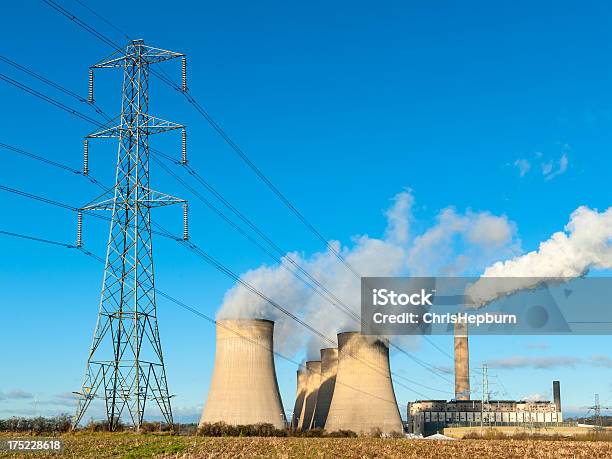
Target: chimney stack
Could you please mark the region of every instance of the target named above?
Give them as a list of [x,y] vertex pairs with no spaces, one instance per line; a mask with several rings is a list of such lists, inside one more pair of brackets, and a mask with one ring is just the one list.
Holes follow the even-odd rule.
[[561,412],[561,406],[560,385],[560,381],[556,380],[554,381],[553,382],[553,397],[557,412]]
[[454,327],[454,343],[455,377],[455,400],[470,400],[469,358],[468,341],[468,333],[467,324],[460,323],[456,323]]

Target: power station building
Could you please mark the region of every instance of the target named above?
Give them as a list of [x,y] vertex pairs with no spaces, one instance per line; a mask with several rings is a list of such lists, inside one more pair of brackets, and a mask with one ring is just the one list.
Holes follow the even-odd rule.
[[407,424],[409,433],[428,435],[433,434],[447,427],[465,427],[485,425],[490,426],[537,426],[556,425],[562,421],[560,390],[560,381],[553,381],[553,401],[526,401],[504,400],[489,400],[484,403],[480,400],[470,400],[468,330],[465,325],[456,324],[454,330],[455,397],[452,401],[440,400],[418,400],[407,405]]
[[429,435],[448,427],[492,426],[525,426],[544,427],[548,425],[557,425],[563,421],[560,400],[560,389],[558,381],[553,381],[554,401],[532,401],[490,400],[483,405],[482,400],[419,400],[409,403],[407,408],[408,432],[416,434]]
[[[386,434],[404,431],[392,383],[389,359],[389,344],[387,338],[364,335],[358,332],[338,333],[338,348],[321,349],[321,360],[309,361],[298,369],[296,397],[291,425],[294,430],[305,430],[323,428],[328,431],[350,430],[360,434],[368,434],[376,431]],[[209,392],[200,423],[254,424],[268,423],[282,429],[287,425],[275,372],[273,342],[274,322],[261,319],[217,320],[215,364]],[[451,400],[418,400],[407,405],[407,432],[428,436],[447,427],[472,426],[523,426],[542,427],[563,422],[559,381],[553,381],[553,401],[470,400],[468,336],[466,328],[455,328],[455,398]]]

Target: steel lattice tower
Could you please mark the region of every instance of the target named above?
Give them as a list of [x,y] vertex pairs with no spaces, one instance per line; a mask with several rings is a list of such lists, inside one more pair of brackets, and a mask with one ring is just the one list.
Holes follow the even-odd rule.
[[[185,149],[185,135],[184,126],[156,118],[148,114],[149,65],[180,57],[183,59],[183,90],[185,90],[185,58],[182,54],[146,46],[143,40],[133,40],[123,50],[92,66],[90,70],[90,102],[93,102],[93,68],[123,68],[122,107],[119,124],[102,128],[86,137],[84,173],[88,174],[88,139],[117,137],[119,141],[115,183],[113,197],[87,205],[82,210],[112,210],[112,214],[98,318],[88,359],[73,427],[78,425],[92,401],[96,397],[104,400],[110,429],[115,430],[121,417],[127,413],[137,431],[142,424],[147,401],[155,401],[167,423],[173,426],[173,418],[157,321],[150,208],[183,203],[186,211],[186,201],[149,189],[149,135],[177,129],[183,129],[183,153]],[[81,214],[80,214],[77,246],[81,245]]]

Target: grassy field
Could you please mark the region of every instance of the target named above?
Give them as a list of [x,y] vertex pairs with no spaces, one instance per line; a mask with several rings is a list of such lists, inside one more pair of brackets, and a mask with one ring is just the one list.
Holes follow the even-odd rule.
[[[65,449],[62,454],[50,453],[9,454],[0,452],[0,457],[43,457],[80,458],[140,458],[153,457],[176,458],[350,458],[460,458],[466,457],[517,458],[597,458],[612,457],[609,442],[550,441],[538,440],[474,440],[440,441],[398,439],[348,438],[238,438],[234,437],[220,438],[185,436],[141,435],[126,433],[79,433],[62,435],[61,439],[65,440]],[[1,434],[0,439],[15,438],[8,434]]]

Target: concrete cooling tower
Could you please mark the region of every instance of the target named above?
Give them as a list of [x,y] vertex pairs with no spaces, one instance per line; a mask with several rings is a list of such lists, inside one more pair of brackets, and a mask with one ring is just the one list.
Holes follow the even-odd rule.
[[326,431],[351,430],[357,433],[370,433],[375,429],[380,429],[383,433],[402,432],[403,427],[392,384],[390,371],[388,342],[381,338],[363,335],[357,332],[338,333],[339,357],[335,387],[325,427]]
[[337,373],[338,361],[338,348],[321,349],[321,381],[318,393],[313,425],[316,428],[324,428],[326,422],[334,391]]
[[317,400],[318,392],[321,379],[321,361],[306,361],[306,388],[304,396],[304,400],[298,424],[298,429],[307,430],[312,427]]
[[297,381],[296,398],[292,418],[291,428],[296,431],[298,428],[303,406],[306,390],[306,377],[307,379],[306,371],[304,367],[300,366],[296,373],[297,373]]
[[200,423],[224,422],[233,425],[244,424],[269,423],[280,429],[285,427],[285,417],[276,377],[273,353],[273,336],[274,322],[260,319],[236,319],[234,320],[218,320],[216,328],[216,350],[213,374],[210,388]]

